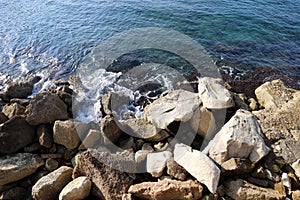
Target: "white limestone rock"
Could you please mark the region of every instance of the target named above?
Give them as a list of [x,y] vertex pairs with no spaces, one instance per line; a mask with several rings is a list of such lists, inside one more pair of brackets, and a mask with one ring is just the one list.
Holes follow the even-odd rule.
[[147,172],[149,173],[154,177],[159,177],[162,175],[163,171],[167,164],[167,161],[171,159],[172,155],[172,153],[168,151],[162,151],[164,152],[159,152],[149,153],[147,156],[147,163],[146,168],[147,166]]

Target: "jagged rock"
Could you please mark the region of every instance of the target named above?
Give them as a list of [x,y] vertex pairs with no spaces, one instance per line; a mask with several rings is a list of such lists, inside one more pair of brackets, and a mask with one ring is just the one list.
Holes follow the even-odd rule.
[[122,195],[126,193],[131,184],[132,185],[135,178],[134,174],[123,172],[130,169],[135,170],[135,162],[132,153],[126,150],[122,152],[113,154],[106,152],[102,152],[92,149],[90,149],[78,155],[76,161],[76,166],[73,173],[73,178],[83,175],[87,176],[93,183],[92,190],[92,194],[97,197],[101,199],[110,200],[118,200],[122,198]]
[[56,160],[52,158],[48,158],[45,163],[45,168],[49,171],[53,171],[58,168],[59,162],[58,164],[58,160],[57,162]]
[[53,129],[53,138],[55,143],[60,144],[64,146],[69,149],[74,149],[78,146],[80,142],[80,138],[84,138],[86,134],[87,134],[90,127],[89,125],[84,123],[73,120],[59,121],[55,121]]
[[239,175],[249,173],[253,170],[254,166],[254,164],[252,164],[250,160],[246,159],[234,158],[232,158],[222,163],[221,167],[222,171],[225,175]]
[[35,136],[36,136],[34,127],[29,125],[26,121],[24,117],[20,116],[16,116],[11,119],[0,125],[0,153],[13,153],[17,151],[27,145],[34,142]]
[[42,124],[37,127],[37,134],[39,141],[40,145],[41,145],[47,148],[51,148],[53,144],[53,134],[50,126],[48,125]]
[[13,116],[22,115],[25,113],[25,107],[22,106],[16,103],[11,103],[13,104],[7,104],[3,107],[2,111],[9,119],[13,117]]
[[251,184],[243,180],[239,179],[236,180],[227,181],[224,183],[225,187],[225,191],[228,196],[236,200],[240,200],[241,199],[246,200],[250,200],[254,199],[259,200],[284,200],[286,196],[277,191],[272,189],[259,187]]
[[21,187],[16,187],[12,188],[4,192],[0,195],[0,200],[14,200],[25,199],[29,199],[30,197],[30,192],[27,190]]
[[292,198],[293,200],[297,200],[300,199],[300,190],[295,190],[297,191],[293,191],[292,194]]
[[119,139],[122,133],[122,131],[119,127],[117,123],[115,121],[113,117],[109,115],[108,115],[101,119],[100,124],[100,131],[103,136],[105,136],[104,141],[105,144],[114,143],[116,143]]
[[275,110],[279,108],[288,101],[293,98],[293,93],[296,91],[285,87],[284,83],[280,80],[274,80],[271,82],[267,82],[263,84],[255,90],[255,93],[259,103],[261,106],[268,110]]
[[299,142],[300,129],[299,125],[300,119],[300,113],[298,108],[300,108],[300,91],[296,91],[298,92],[293,93],[293,98],[287,102],[283,104],[276,110],[272,111],[264,109],[262,110],[253,112],[258,118],[263,132],[268,139],[270,141],[273,143],[281,139],[293,139]]
[[90,191],[92,183],[91,182],[87,177],[82,176],[75,179],[66,185],[60,193],[59,198],[59,200],[69,200],[80,199],[84,199],[89,196]]
[[216,192],[219,181],[220,175],[220,171],[219,169],[214,163],[211,159],[201,152],[196,150],[192,150],[192,148],[186,145],[182,144],[177,144],[175,145],[174,154],[174,160],[201,183],[202,183],[207,186],[210,192],[214,193],[215,192]]
[[210,109],[218,109],[229,108],[234,106],[234,102],[230,93],[224,86],[222,82],[222,79],[218,79],[209,77],[204,77],[199,80],[198,91],[199,95],[204,107]]
[[149,149],[147,150],[138,150],[135,154],[135,161],[138,163],[140,163],[144,161],[145,160],[146,160],[148,154],[153,152],[155,150],[153,149]]
[[130,150],[130,149],[134,151],[137,149],[136,146],[135,141],[133,137],[130,137],[126,139],[120,141],[118,145],[120,148],[125,150],[126,149]]
[[9,84],[5,92],[5,97],[6,95],[9,99],[16,98],[26,98],[32,93],[33,87],[33,83],[31,82],[14,82]]
[[24,178],[34,173],[37,169],[38,168],[44,164],[43,160],[37,155],[32,154],[28,153],[17,153],[19,154],[8,155],[10,156],[5,156],[0,158],[0,185],[2,185],[16,181]]
[[71,181],[71,178],[73,169],[69,167],[65,166],[61,167],[45,176],[44,176],[38,180],[32,188],[32,197],[36,200],[49,200],[58,199],[60,191]]
[[158,128],[162,129],[166,129],[168,125],[174,121],[180,121],[185,122],[191,119],[195,110],[201,105],[201,101],[196,93],[192,93],[188,91],[180,90],[176,90],[171,92],[165,96],[158,99],[153,102],[149,105],[145,107],[144,112],[145,119],[154,124]]
[[235,108],[238,109],[250,110],[249,106],[246,103],[247,99],[245,95],[243,94],[241,94],[231,93],[235,104]]
[[296,176],[300,179],[300,159],[299,159],[293,163],[291,164],[293,165],[291,165],[295,172]]
[[27,107],[26,110],[27,116],[26,120],[27,120],[29,124],[34,125],[45,124],[54,122],[56,120],[61,120],[68,119],[67,106],[58,96],[58,95],[48,92],[37,93],[31,100],[30,103]]
[[187,175],[187,171],[182,167],[175,162],[173,158],[172,158],[167,161],[167,174],[168,174],[173,177],[175,177],[175,178],[180,180],[183,181],[185,180]]
[[166,180],[162,180],[164,181],[154,182],[143,182],[139,184],[132,185],[129,189],[128,192],[132,194],[133,196],[134,197],[147,200],[153,200],[151,199],[160,200],[187,200],[198,199],[202,197],[202,191],[203,189],[201,185],[196,182],[191,180],[186,181]]
[[281,155],[286,162],[290,164],[300,159],[300,141],[297,141],[289,139],[282,139],[275,143],[275,146],[279,146],[279,148],[280,150],[275,152],[275,156],[276,154],[279,158]]
[[151,174],[154,177],[159,177],[162,175],[163,171],[167,164],[167,161],[171,159],[172,155],[172,153],[168,151],[161,151],[163,152],[159,152],[149,153],[147,156],[147,172]]
[[119,107],[123,105],[127,105],[130,101],[130,98],[126,96],[111,92],[108,92],[108,93],[102,96],[101,101],[101,105],[104,113],[102,114],[109,115],[113,114],[113,112],[116,112]]
[[127,134],[132,136],[135,137],[143,139],[147,141],[160,141],[169,137],[169,134],[165,131],[161,131],[152,124],[141,118],[130,118],[132,119],[128,119],[121,122],[122,126],[122,130]]
[[103,144],[103,140],[104,140],[102,136],[100,131],[98,130],[92,130],[94,129],[90,130],[85,138],[82,142],[82,143],[79,147],[78,149],[81,150],[94,147],[100,144]]
[[0,124],[1,124],[7,121],[8,119],[0,110]]
[[204,107],[199,108],[201,109],[196,109],[193,116],[191,120],[191,126],[195,132],[196,132],[203,137],[211,137],[213,133],[215,133],[217,127],[216,126],[216,122],[213,114],[211,111]]
[[232,158],[248,158],[251,162],[255,164],[262,158],[267,155],[270,150],[266,145],[263,139],[261,130],[259,125],[254,115],[253,115],[248,111],[242,110],[238,110],[234,116],[229,120],[208,144],[203,151],[206,154],[211,158],[217,163],[221,165],[226,161]]
[[29,104],[30,100],[31,99],[24,99],[14,98],[10,100],[10,102],[11,104],[16,103],[24,107],[25,107]]

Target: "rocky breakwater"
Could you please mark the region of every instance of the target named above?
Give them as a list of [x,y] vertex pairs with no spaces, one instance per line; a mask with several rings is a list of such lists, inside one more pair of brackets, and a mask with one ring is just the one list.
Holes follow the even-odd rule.
[[[72,91],[67,83],[45,91],[41,91],[28,100],[26,96],[31,93],[32,88],[30,83],[13,83],[1,94],[0,131],[0,199],[34,199],[38,200],[53,199],[67,200],[74,199],[136,200],[141,199],[260,199],[300,199],[300,152],[299,147],[300,130],[299,103],[300,91],[288,88],[279,80],[264,83],[255,90],[255,98],[248,99],[247,95],[237,94],[226,89],[222,80],[206,77],[199,80],[198,93],[181,90],[175,90],[155,100],[144,108],[144,117],[137,118],[118,119],[110,103],[112,98],[123,98],[117,94],[111,92],[103,96],[101,102],[102,118],[99,123],[86,124],[72,119]],[[126,98],[122,104],[129,104],[130,99]]]

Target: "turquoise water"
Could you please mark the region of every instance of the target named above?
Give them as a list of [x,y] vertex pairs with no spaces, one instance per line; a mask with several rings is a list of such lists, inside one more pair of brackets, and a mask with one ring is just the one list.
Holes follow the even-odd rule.
[[278,1],[274,0],[190,0],[186,1],[180,0],[120,0],[116,1],[110,0],[47,0],[43,1],[33,0],[0,0],[0,83],[3,84],[9,79],[29,74],[42,73],[46,76],[55,77],[72,73],[89,52],[104,40],[117,33],[135,28],[148,27],[157,27],[173,29],[189,36],[207,49],[218,66],[227,65],[247,72],[258,66],[267,66],[278,69],[296,78],[300,78],[300,0],[294,0]]

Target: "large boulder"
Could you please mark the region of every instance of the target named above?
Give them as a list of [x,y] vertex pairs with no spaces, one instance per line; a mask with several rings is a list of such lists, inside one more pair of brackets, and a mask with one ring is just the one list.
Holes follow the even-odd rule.
[[73,169],[64,165],[56,170],[45,176],[44,176],[38,180],[32,188],[32,197],[36,200],[49,200],[58,199],[60,191],[72,180],[72,173]]
[[244,110],[238,110],[234,116],[229,120],[208,144],[202,152],[206,154],[211,158],[217,163],[221,165],[226,161],[232,158],[245,158],[249,159],[252,163],[256,163],[262,158],[267,155],[270,149],[264,142],[262,132],[260,127],[255,116],[248,111]]
[[134,158],[132,152],[125,151],[118,153],[112,154],[108,152],[101,152],[94,149],[90,149],[78,155],[76,159],[76,165],[73,174],[73,178],[84,175],[88,177],[92,182],[92,189],[91,193],[95,196],[101,199],[110,200],[117,200],[122,199],[122,195],[126,193],[131,184],[132,185],[135,178],[134,174],[130,174],[121,170],[125,168],[134,170],[135,164]]
[[278,191],[268,188],[264,188],[253,185],[243,180],[239,179],[235,180],[233,180],[225,182],[225,194],[235,200],[239,200],[241,199],[246,200],[250,200],[254,199],[259,200],[282,200],[286,199],[286,196]]
[[15,152],[29,144],[33,142],[34,142],[36,134],[35,133],[35,128],[27,123],[24,117],[22,116],[16,116],[11,119],[0,125],[0,153],[11,153]]
[[145,107],[144,113],[145,119],[154,124],[158,128],[162,129],[166,129],[168,125],[175,121],[185,122],[191,119],[195,110],[200,107],[201,101],[198,94],[187,91],[181,90],[174,90],[165,96],[158,99],[153,102],[149,105]]
[[44,164],[43,160],[37,155],[32,154],[28,153],[17,153],[19,154],[8,155],[10,156],[5,156],[0,158],[0,186],[9,183],[19,180],[20,180],[34,173],[37,169],[38,168]]
[[166,180],[162,180],[164,181],[154,182],[144,182],[137,184],[131,186],[128,191],[130,193],[135,197],[139,199],[152,200],[152,199],[159,200],[186,200],[199,199],[202,197],[202,193],[203,189],[201,185],[195,181],[190,180],[186,181]]
[[59,200],[69,200],[80,199],[84,199],[89,196],[90,191],[92,182],[86,177],[82,176],[75,179],[66,185],[60,193],[59,198]]
[[31,100],[30,103],[27,107],[26,110],[27,116],[26,120],[27,120],[29,124],[34,125],[44,124],[48,123],[52,123],[56,120],[61,120],[68,119],[67,105],[60,99],[58,95],[48,92],[37,93]]
[[174,160],[201,183],[202,183],[207,186],[210,192],[214,193],[215,192],[216,192],[219,181],[220,175],[220,171],[219,169],[214,163],[211,159],[201,152],[197,150],[195,150],[188,146],[183,144],[177,144],[175,145],[174,154]]
[[210,109],[218,109],[229,108],[234,106],[234,102],[231,93],[224,87],[222,79],[218,79],[209,77],[204,77],[199,80],[198,91],[199,95],[204,107]]

